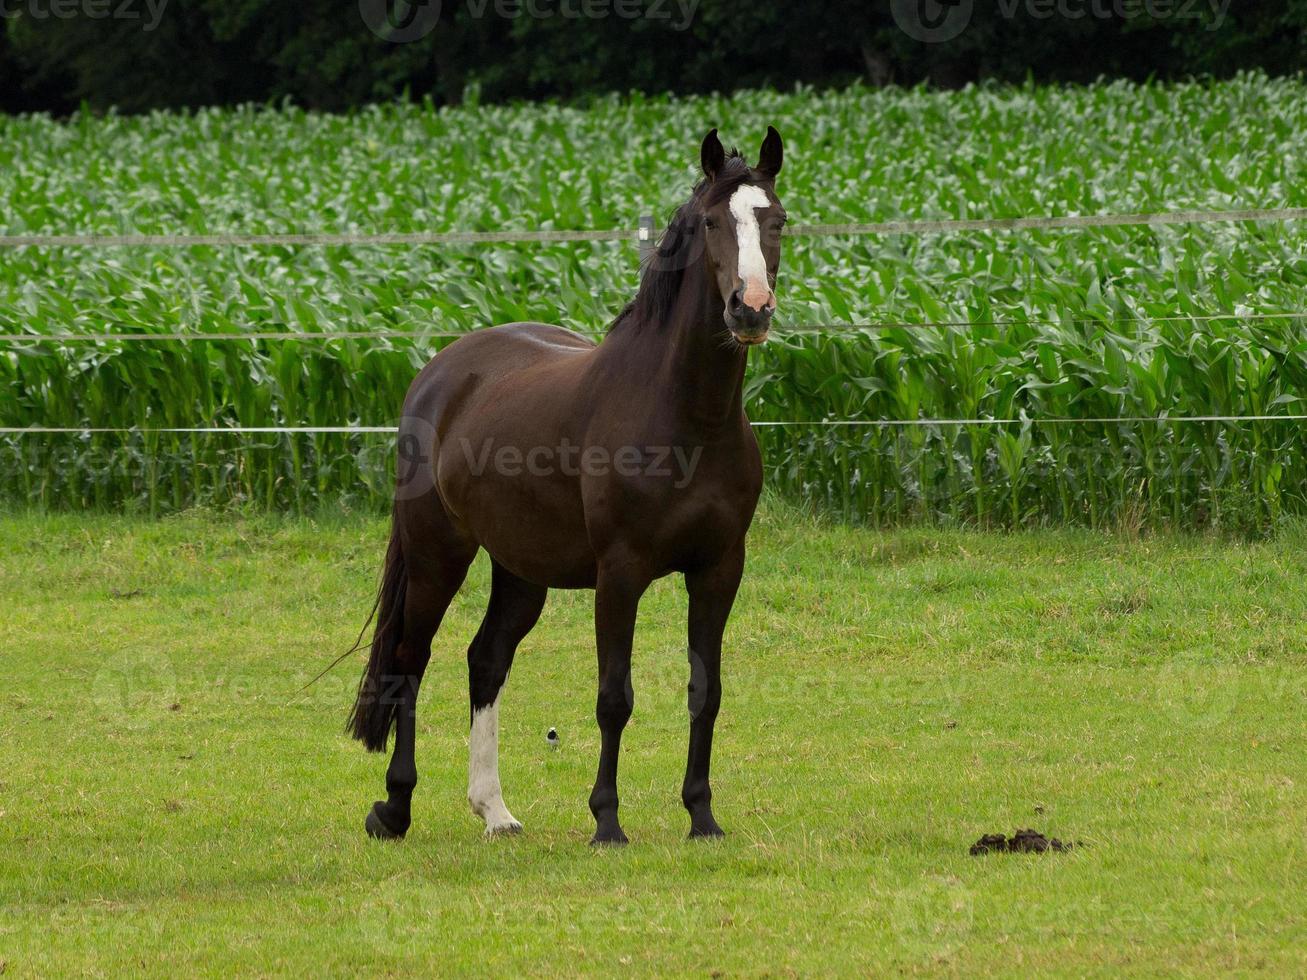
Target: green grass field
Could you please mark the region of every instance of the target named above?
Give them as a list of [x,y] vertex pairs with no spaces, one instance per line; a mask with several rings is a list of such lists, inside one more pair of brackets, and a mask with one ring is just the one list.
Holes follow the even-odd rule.
[[[0,971],[7,976],[199,972],[782,975],[798,973],[1303,974],[1307,969],[1307,650],[1307,532],[1289,527],[1274,540],[1244,545],[1211,538],[1110,536],[1088,532],[875,532],[830,528],[772,503],[754,528],[749,569],[730,629],[714,780],[724,842],[690,843],[678,795],[685,748],[683,591],[672,579],[656,584],[643,603],[635,653],[636,712],[625,738],[621,783],[628,849],[592,851],[586,799],[597,758],[589,593],[556,593],[520,653],[504,699],[501,751],[506,801],[527,828],[521,838],[485,841],[464,799],[467,716],[463,654],[487,599],[486,565],[481,560],[444,625],[422,695],[415,827],[402,845],[366,840],[362,817],[381,789],[384,764],[340,733],[360,662],[354,658],[307,692],[302,684],[351,642],[369,606],[386,527],[370,517],[318,521],[192,512],[158,522],[66,516],[0,517]],[[1029,826],[1085,845],[1065,855],[970,857],[966,848],[983,833]],[[552,724],[563,738],[557,753],[543,739]]]

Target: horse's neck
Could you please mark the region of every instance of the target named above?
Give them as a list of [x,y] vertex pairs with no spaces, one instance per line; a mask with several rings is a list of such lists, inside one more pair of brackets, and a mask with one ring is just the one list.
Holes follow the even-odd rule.
[[679,418],[700,431],[710,433],[737,425],[742,411],[742,393],[746,362],[746,351],[731,339],[722,318],[721,303],[710,279],[700,264],[686,272],[668,325],[649,325],[637,332],[647,382],[657,387],[652,396],[660,402],[669,403]]

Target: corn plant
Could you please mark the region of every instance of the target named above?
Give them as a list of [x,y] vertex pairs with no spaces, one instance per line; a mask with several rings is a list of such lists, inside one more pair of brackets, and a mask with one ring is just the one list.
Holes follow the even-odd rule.
[[[857,522],[1078,523],[1262,528],[1307,509],[1307,442],[1296,420],[1181,422],[1196,417],[1305,414],[1307,318],[1268,315],[1306,312],[1307,232],[1286,222],[788,239],[779,287],[783,319],[770,344],[752,354],[746,398],[754,420],[798,424],[759,429],[771,484]],[[664,216],[689,193],[698,138],[714,124],[746,143],[774,123],[787,139],[782,195],[795,223],[1295,206],[1306,204],[1307,83],[1248,75],[1224,82],[1066,87],[750,92],[732,98],[600,99],[583,106],[379,106],[341,117],[256,107],[138,116],[0,118],[0,233],[166,233],[477,230],[634,227],[641,212]],[[0,344],[0,424],[124,429],[113,433],[0,435],[0,497],[13,504],[168,511],[200,502],[272,507],[385,506],[391,445],[385,435],[157,433],[159,428],[392,424],[413,373],[453,335],[513,319],[545,319],[597,336],[638,285],[633,244],[440,247],[25,249],[0,251],[0,331],[23,339]],[[114,333],[244,334],[289,331],[295,340],[121,341]],[[58,340],[65,333],[104,335],[93,343]]]

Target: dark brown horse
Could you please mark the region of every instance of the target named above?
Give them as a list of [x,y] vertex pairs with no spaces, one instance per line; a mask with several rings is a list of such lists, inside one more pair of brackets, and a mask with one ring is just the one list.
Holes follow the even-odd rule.
[[682,799],[691,816],[691,837],[723,834],[712,814],[709,771],[713,729],[721,698],[721,641],[744,565],[744,544],[763,481],[759,450],[741,404],[747,347],[765,341],[771,320],[784,214],[773,187],[782,165],[782,139],[770,127],[756,168],[724,150],[714,129],[701,144],[704,179],[674,216],[632,302],[622,311],[599,346],[559,327],[523,322],[480,331],[449,345],[422,370],[406,395],[400,437],[400,472],[370,658],[348,727],[371,751],[384,751],[392,725],[397,737],[386,780],[388,800],[374,804],[365,826],[374,837],[401,837],[408,831],[414,784],[415,704],[434,636],[479,547],[492,558],[489,607],[467,654],[471,712],[469,801],[490,834],[521,830],[502,800],[497,763],[497,705],[517,647],[538,619],[549,588],[594,588],[598,673],[597,718],[603,741],[590,807],[597,822],[594,843],[622,843],[616,779],[620,739],[633,707],[630,667],[637,604],[654,578],[683,572],[689,596],[689,752]]

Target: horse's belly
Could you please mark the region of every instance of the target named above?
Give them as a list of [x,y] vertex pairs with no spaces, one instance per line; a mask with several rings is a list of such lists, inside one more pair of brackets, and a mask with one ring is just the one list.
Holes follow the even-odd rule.
[[543,557],[539,552],[524,552],[514,546],[513,542],[505,541],[500,548],[488,543],[486,547],[493,559],[519,577],[545,587],[559,589],[587,589],[596,587],[597,567],[592,555],[586,550],[571,549],[552,558]]
[[596,563],[587,541],[584,527],[562,526],[553,515],[539,513],[520,512],[500,515],[480,515],[474,532],[479,542],[494,560],[519,577],[536,584],[552,588],[593,588],[596,581]]

